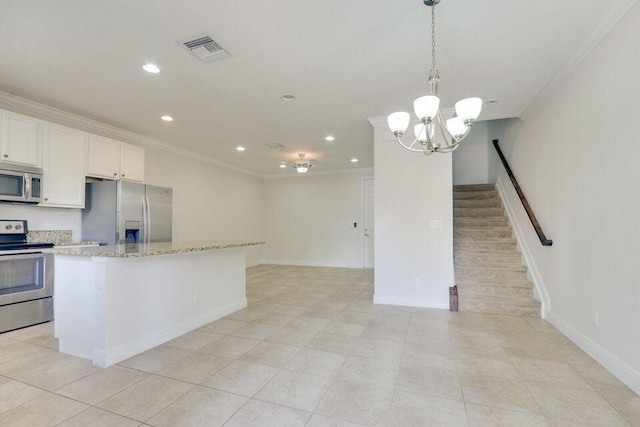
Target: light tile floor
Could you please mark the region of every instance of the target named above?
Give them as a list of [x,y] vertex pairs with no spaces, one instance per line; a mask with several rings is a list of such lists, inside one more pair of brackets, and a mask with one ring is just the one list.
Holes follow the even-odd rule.
[[58,353],[51,323],[0,335],[0,426],[65,426],[281,426],[336,427],[359,426],[640,426],[640,398],[542,319],[525,318],[376,305],[372,304],[373,271],[306,267],[260,266],[247,269],[248,308],[107,369],[94,368],[90,362]]

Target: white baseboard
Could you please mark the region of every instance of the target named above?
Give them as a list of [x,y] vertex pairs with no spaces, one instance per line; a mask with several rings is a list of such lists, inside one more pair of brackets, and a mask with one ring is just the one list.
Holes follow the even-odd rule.
[[243,308],[247,307],[247,298],[242,298],[236,301],[202,314],[183,321],[177,324],[165,329],[139,338],[111,349],[95,349],[93,353],[93,365],[105,368],[167,342],[239,310]]
[[261,260],[261,264],[278,265],[298,266],[321,267],[346,268],[361,269],[363,268],[361,264],[323,261],[297,260],[279,260],[281,259],[270,260]]
[[246,263],[246,267],[251,267],[260,265],[265,264],[264,260],[260,259],[256,260],[248,261]]
[[551,309],[550,298],[543,280],[525,236],[523,228],[518,220],[510,200],[507,196],[502,177],[497,178],[496,188],[503,203],[509,221],[515,233],[518,244],[520,248],[531,279],[533,283],[541,304],[541,317],[546,318]]
[[636,371],[628,365],[620,360],[614,355],[554,313],[550,312],[548,315],[547,320],[572,341],[593,358],[608,370],[636,393],[640,395],[640,373]]
[[414,307],[442,309],[449,309],[449,300],[425,299],[406,297],[384,296],[378,294],[374,294],[373,302],[376,304],[390,305]]

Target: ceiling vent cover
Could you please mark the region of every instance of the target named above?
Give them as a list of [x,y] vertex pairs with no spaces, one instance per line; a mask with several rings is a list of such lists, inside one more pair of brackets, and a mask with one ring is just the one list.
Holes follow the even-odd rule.
[[271,149],[276,150],[281,150],[287,147],[285,147],[285,146],[280,143],[266,143],[265,146]]
[[201,60],[207,62],[217,60],[231,56],[230,53],[208,35],[202,35],[197,37],[180,42],[185,47]]

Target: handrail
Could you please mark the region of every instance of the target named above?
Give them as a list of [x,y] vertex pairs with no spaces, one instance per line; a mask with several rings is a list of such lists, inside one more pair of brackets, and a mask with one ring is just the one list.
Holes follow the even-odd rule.
[[504,167],[513,185],[536,232],[542,245],[545,246],[552,246],[553,241],[546,237],[522,190],[499,146],[498,147],[499,140],[493,140],[493,144]]

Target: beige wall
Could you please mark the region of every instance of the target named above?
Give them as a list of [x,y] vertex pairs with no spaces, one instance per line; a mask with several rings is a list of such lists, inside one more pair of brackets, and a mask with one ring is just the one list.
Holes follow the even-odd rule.
[[489,161],[490,151],[489,122],[480,121],[475,123],[470,133],[467,137],[452,155],[453,185],[482,184],[491,182],[489,174]]
[[[261,179],[229,170],[159,149],[146,148],[146,183],[173,188],[173,238],[177,241],[210,240],[263,240],[263,192]],[[262,257],[262,247],[247,248],[247,261],[252,264]]]
[[[640,321],[640,281],[638,277],[638,242],[640,238],[640,175],[638,168],[640,145],[637,137],[640,55],[637,42],[640,38],[640,5],[635,5],[618,23],[544,105],[524,121],[512,120],[506,126],[501,146],[545,232],[554,242],[553,247],[542,247],[513,191],[509,192],[511,205],[515,206],[517,220],[525,232],[526,240],[550,297],[550,320],[640,394],[640,341],[637,334]],[[511,189],[502,167],[498,166],[499,178]]]
[[[437,154],[427,157],[420,153],[409,152],[398,145],[389,131],[385,121],[375,120],[374,137],[375,169],[375,302],[383,304],[445,308],[449,307],[449,287],[454,284],[453,265],[452,157],[448,154]],[[429,228],[429,220],[440,220],[443,228]]]
[[[310,175],[287,178],[265,179],[264,184],[264,195],[265,205],[264,214],[267,245],[264,252],[265,262],[272,263],[363,268],[363,233],[362,229],[363,189],[363,178],[372,174],[314,175]],[[353,227],[353,222],[357,223],[357,227]]]

